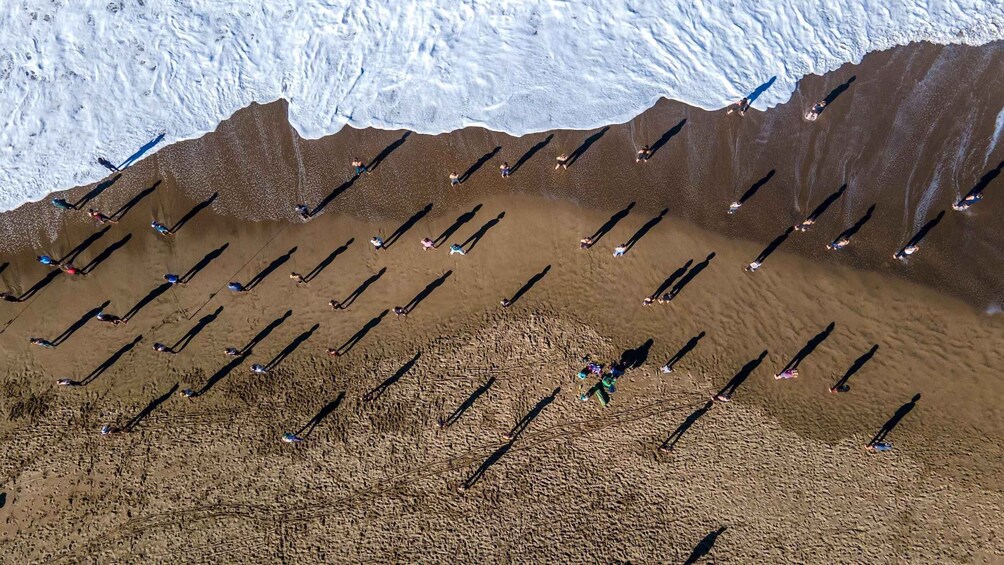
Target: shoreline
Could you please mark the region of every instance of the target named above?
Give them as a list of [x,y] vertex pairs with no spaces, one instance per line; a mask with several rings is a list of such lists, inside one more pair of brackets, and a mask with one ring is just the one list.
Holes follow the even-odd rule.
[[[614,211],[633,201],[648,212],[668,208],[670,214],[716,232],[767,244],[845,183],[849,187],[807,234],[793,234],[781,249],[833,264],[842,264],[916,280],[959,297],[991,314],[1004,305],[1004,286],[994,274],[1004,268],[1004,257],[993,250],[998,231],[992,219],[1004,212],[992,181],[987,199],[963,213],[949,207],[1004,160],[1004,146],[990,150],[974,140],[991,138],[997,107],[993,102],[975,108],[956,92],[964,92],[959,75],[988,92],[1003,78],[987,74],[1004,51],[1004,42],[981,48],[918,46],[869,55],[860,66],[849,65],[824,77],[806,77],[790,102],[766,113],[752,112],[744,118],[701,111],[665,100],[630,122],[589,133],[557,131],[521,139],[475,128],[437,136],[378,130],[351,130],[315,141],[300,140],[289,128],[283,104],[250,107],[202,138],[172,146],[137,164],[94,200],[112,210],[160,180],[170,193],[176,185],[192,198],[203,199],[220,190],[225,196],[212,205],[216,212],[251,219],[295,219],[294,205],[305,202],[314,207],[331,198],[327,206],[363,219],[406,218],[412,204],[448,190],[448,171],[468,168],[494,146],[502,147],[460,190],[466,198],[503,193],[535,194]],[[44,201],[0,215],[0,237],[10,252],[30,246],[44,249],[69,245],[61,233],[85,223],[79,219],[62,226],[58,211]],[[387,159],[378,165],[392,181],[382,193],[351,184],[348,163],[357,155],[379,160],[382,151]],[[946,215],[917,255],[904,264],[889,258],[942,209]],[[816,123],[801,120],[802,108],[852,77],[858,77]],[[829,252],[822,246],[863,217],[872,204],[876,209],[847,250]],[[567,152],[603,132],[585,151],[588,157],[560,175],[551,170],[556,153]],[[645,166],[634,166],[634,151],[646,142],[657,145],[661,136],[668,136]],[[504,184],[495,170],[502,159],[512,163],[531,155]],[[726,214],[730,202],[766,179],[734,217]],[[896,99],[917,107],[910,113],[898,112],[891,121],[883,108]],[[939,100],[939,111],[925,114],[914,100]],[[59,193],[74,202],[95,188],[90,186]],[[962,131],[948,118],[963,113],[970,118]],[[891,76],[905,72],[899,88],[888,88]],[[874,141],[856,149],[866,130]]]

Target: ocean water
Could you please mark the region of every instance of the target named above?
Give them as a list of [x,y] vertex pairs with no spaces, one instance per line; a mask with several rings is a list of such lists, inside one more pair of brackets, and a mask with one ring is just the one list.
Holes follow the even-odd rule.
[[0,114],[6,122],[0,133],[0,210],[9,210],[57,190],[97,181],[108,172],[96,163],[99,156],[121,165],[143,157],[172,142],[202,135],[248,103],[288,99],[291,124],[307,139],[335,133],[346,124],[439,133],[474,125],[518,135],[557,128],[586,129],[629,120],[664,96],[706,109],[718,109],[756,91],[755,108],[765,109],[788,100],[802,75],[824,73],[872,52],[919,40],[977,45],[1004,38],[1004,12],[998,0],[860,0],[741,2],[734,0],[598,0],[517,2],[501,0],[257,0],[5,0],[0,7]]

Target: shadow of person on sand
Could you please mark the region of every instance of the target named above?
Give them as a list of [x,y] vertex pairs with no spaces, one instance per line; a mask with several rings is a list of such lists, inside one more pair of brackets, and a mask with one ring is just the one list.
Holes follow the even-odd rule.
[[197,263],[184,274],[179,279],[182,284],[187,283],[191,281],[194,276],[207,267],[210,263],[221,255],[229,246],[229,241],[218,248],[213,250],[208,253]]
[[63,343],[86,324],[90,320],[106,308],[111,302],[106,300],[104,303],[86,312],[68,328],[52,340],[52,346],[57,347]]
[[105,372],[117,363],[124,355],[130,351],[142,340],[143,336],[139,334],[134,340],[124,345],[96,368],[83,379],[76,383],[80,386],[87,386],[93,382]]
[[370,402],[376,400],[385,393],[387,389],[397,382],[414,367],[421,355],[421,352],[417,352],[412,358],[405,363],[393,374],[373,389],[364,394],[361,399],[365,402]]
[[861,369],[874,355],[879,350],[879,345],[875,344],[865,353],[855,360],[849,369],[845,373],[830,389],[831,392],[847,392],[850,388],[848,384],[849,379]]
[[916,407],[916,403],[920,400],[921,394],[917,393],[908,403],[903,404],[896,412],[882,427],[875,435],[867,445],[870,447],[875,445],[884,441],[887,435],[896,428],[904,417]]
[[429,203],[425,207],[414,214],[393,232],[383,243],[383,248],[388,249],[402,236],[414,226],[419,221],[427,215],[433,208],[433,204]]
[[449,270],[442,275],[431,282],[424,288],[403,307],[404,312],[409,314],[436,289],[444,284],[447,279],[453,274],[453,270]]
[[716,394],[715,399],[723,401],[729,401],[736,391],[748,378],[755,369],[760,366],[769,352],[765,350],[756,358],[745,364],[731,380]]
[[386,271],[385,267],[368,278],[364,281],[355,289],[342,301],[333,301],[332,306],[336,309],[346,309],[374,283],[381,278]]
[[358,331],[338,348],[329,349],[329,354],[336,356],[344,355],[351,351],[367,334],[380,324],[383,319],[389,312],[389,310],[383,310],[380,314],[373,318],[368,322]]
[[704,537],[697,545],[685,561],[683,565],[694,565],[702,558],[707,556],[711,551],[718,538],[727,528],[724,525],[717,530],[711,532]]
[[778,373],[779,374],[791,370],[796,370],[799,364],[815,350],[822,342],[826,340],[835,328],[835,323],[831,322],[825,329],[820,332],[806,343]]
[[515,174],[515,172],[538,152],[549,144],[553,138],[553,134],[550,134],[543,140],[534,145],[525,153],[520,157],[510,169],[510,174]]
[[608,126],[604,126],[601,130],[585,139],[582,144],[575,149],[569,156],[566,162],[566,167],[571,167],[579,158],[583,156],[588,149],[602,137],[611,128]]
[[129,201],[118,210],[113,213],[108,217],[114,221],[121,221],[129,211],[145,198],[154,192],[158,188],[162,181],[158,179],[153,185],[137,194]]
[[305,282],[310,282],[316,278],[324,270],[341,254],[345,252],[354,241],[354,238],[350,238],[346,243],[334,250],[309,272],[303,277]]
[[523,295],[531,289],[542,279],[547,275],[551,268],[551,265],[547,265],[542,271],[536,274],[530,279],[513,295],[511,299],[508,299],[508,306],[515,304]]
[[110,258],[117,250],[125,246],[132,239],[132,233],[127,234],[120,240],[111,244],[93,259],[82,267],[80,270],[83,274],[90,274],[100,265]]
[[503,148],[500,146],[496,146],[493,150],[482,156],[463,173],[459,177],[459,182],[464,183],[486,163],[494,157]]
[[274,260],[260,272],[253,277],[252,277],[244,288],[249,291],[256,287],[278,268],[287,262],[296,251],[299,249],[295,246],[283,255]]
[[686,118],[682,120],[666,132],[657,140],[650,147],[648,155],[648,159],[650,159],[664,146],[674,137],[681,132],[687,122]]
[[177,392],[179,386],[177,383],[163,395],[154,399],[138,414],[127,423],[123,428],[124,431],[131,432],[157,408],[169,399]]
[[709,400],[703,407],[697,409],[684,420],[664,441],[659,447],[659,451],[666,452],[672,452],[679,441],[683,436],[693,425],[699,419],[712,408],[713,402]]
[[448,418],[439,420],[439,427],[444,428],[449,427],[457,422],[467,410],[471,408],[478,398],[491,388],[495,381],[495,377],[491,377],[487,382],[472,393],[460,404]]
[[619,222],[629,214],[636,204],[635,202],[631,202],[628,206],[612,215],[590,238],[592,241],[592,245],[594,245]]
[[346,393],[342,390],[334,400],[328,403],[309,421],[299,430],[294,434],[304,439],[310,436],[320,423],[340,405]]
[[635,244],[639,241],[653,228],[661,222],[664,217],[668,214],[668,208],[661,210],[659,215],[651,219],[645,224],[634,234],[631,237],[625,244],[626,252],[631,250]]
[[390,144],[385,148],[366,166],[368,171],[372,173],[385,159],[405,142],[412,132],[407,130],[401,137]]
[[457,231],[464,225],[474,218],[483,205],[477,204],[472,210],[458,216],[454,223],[448,228],[438,237],[434,241],[434,246],[438,247],[444,243]]

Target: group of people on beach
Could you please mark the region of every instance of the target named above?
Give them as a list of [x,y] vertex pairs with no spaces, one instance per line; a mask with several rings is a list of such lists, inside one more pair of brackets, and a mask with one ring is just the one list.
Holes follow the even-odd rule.
[[[616,393],[616,382],[628,368],[622,360],[605,366],[586,357],[581,360],[587,365],[575,375],[581,381],[594,377],[597,381],[578,397],[585,402],[595,397],[603,407],[609,404],[611,394]],[[39,255],[36,260],[43,265],[60,269],[70,275],[84,274],[69,262],[58,261],[49,255]],[[118,220],[96,209],[89,208],[86,213],[97,225],[116,224]],[[130,320],[101,311],[95,317],[97,321],[113,325],[127,324]],[[727,109],[727,114],[737,113],[742,117],[750,108],[750,99],[744,98]],[[977,192],[966,196],[956,204],[955,209],[963,210],[978,202],[983,196]],[[355,176],[371,174],[371,169],[358,157],[350,162]],[[644,145],[635,154],[637,164],[646,163],[652,158],[653,150],[649,145]],[[175,230],[155,219],[149,226],[159,234],[166,237],[174,235]],[[555,160],[555,171],[568,169],[572,159],[567,153],[560,153]],[[302,203],[295,206],[295,212],[302,220],[309,220],[314,214],[307,205]],[[793,227],[789,231],[806,232],[814,225],[816,218],[811,216]],[[799,376],[797,368],[791,367],[774,375],[777,380],[794,379]],[[826,106],[825,100],[814,105],[805,116],[807,120],[815,120]],[[163,343],[157,342],[151,346],[155,352],[177,356],[178,351]],[[377,235],[369,240],[375,251],[382,252],[388,248],[384,238]],[[230,281],[226,288],[235,293],[247,293],[250,289],[238,281]],[[61,198],[55,198],[51,201],[58,209],[77,210],[76,206]],[[645,298],[642,304],[663,303],[672,300],[673,296],[669,293],[663,296]],[[849,243],[849,237],[843,236],[826,245],[830,249],[841,249]],[[168,285],[185,285],[180,276],[168,272],[163,278]],[[44,348],[55,347],[53,342],[44,338],[32,337],[29,343]],[[622,257],[630,250],[627,242],[613,247],[613,257]],[[422,251],[435,250],[438,246],[434,240],[426,237],[420,241]],[[509,178],[513,171],[506,160],[497,167],[502,178]],[[306,286],[309,281],[304,275],[293,271],[289,276],[296,284]],[[455,171],[448,175],[450,186],[454,187],[463,183],[465,179]],[[588,250],[596,244],[592,236],[583,236],[579,243],[581,249]],[[298,443],[305,439],[287,431],[280,440],[287,443]],[[463,246],[453,242],[449,247],[449,254],[465,256],[466,252]],[[256,363],[251,365],[251,371],[256,374],[269,374],[269,366]],[[763,265],[763,256],[746,265],[745,269],[751,273],[757,270]],[[110,424],[102,427],[101,434],[108,435],[124,430]],[[80,381],[64,378],[57,380],[59,386],[80,386]],[[6,302],[18,302],[20,297],[3,291],[0,296]],[[908,245],[900,252],[900,256],[908,256],[917,250],[917,245]],[[229,346],[224,352],[228,356],[242,356],[246,353]],[[668,362],[660,368],[662,373],[672,373],[676,359]],[[731,401],[731,394],[721,392],[713,399],[723,402]],[[395,306],[394,313],[402,318],[408,315],[408,309]],[[737,201],[730,204],[729,213],[735,214],[743,204]],[[186,388],[179,394],[193,399],[198,393]],[[885,451],[891,446],[883,441],[870,447]],[[105,160],[101,164],[113,172],[119,169]],[[505,297],[500,303],[503,308],[508,308],[512,302]],[[342,306],[336,300],[328,303],[335,311]],[[836,387],[830,392],[844,392],[849,389]],[[330,355],[339,355],[338,350],[328,349]]]

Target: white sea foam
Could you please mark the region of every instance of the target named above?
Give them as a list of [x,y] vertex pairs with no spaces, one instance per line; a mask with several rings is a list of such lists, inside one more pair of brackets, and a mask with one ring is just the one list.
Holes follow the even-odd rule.
[[518,135],[554,128],[586,129],[628,120],[664,96],[707,109],[722,108],[776,75],[777,81],[754,102],[760,110],[787,101],[801,76],[827,72],[872,52],[919,40],[941,43],[980,44],[1004,38],[1004,11],[997,0],[773,0],[768,2],[596,0],[520,2],[497,0],[5,0],[0,5],[0,114],[6,122],[0,135],[0,211],[59,189],[95,181],[106,173],[94,161],[101,155],[120,163],[161,132],[168,134],[160,145],[200,135],[248,103],[288,99],[292,124],[306,138],[334,133],[346,124],[439,133],[474,124]]

